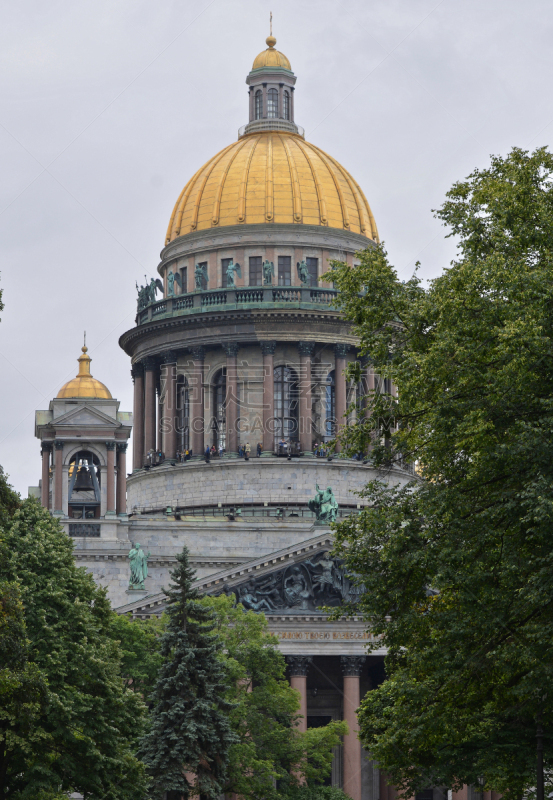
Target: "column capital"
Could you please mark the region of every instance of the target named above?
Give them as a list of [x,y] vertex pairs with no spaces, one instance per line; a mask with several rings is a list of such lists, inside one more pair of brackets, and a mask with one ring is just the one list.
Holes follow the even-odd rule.
[[163,354],[162,359],[163,364],[171,364],[176,363],[178,359],[178,355],[177,351],[173,350],[169,350]]
[[119,443],[117,444],[117,448],[118,452],[125,453],[126,453],[128,447],[128,443],[124,442],[126,443]]
[[56,450],[62,450],[64,445],[63,441],[57,440],[55,440],[54,445]]
[[360,677],[364,664],[366,660],[366,656],[341,656],[340,660],[344,677]]
[[198,346],[190,348],[191,352],[194,361],[203,361],[205,357],[205,353],[206,351],[204,346]]
[[335,344],[334,347],[335,357],[340,358],[345,358],[349,351],[351,345],[345,344]]
[[312,356],[315,345],[315,342],[302,341],[298,341],[298,349],[301,356]]
[[259,342],[263,355],[274,355],[276,348],[277,342],[273,340],[266,341],[261,341]]
[[144,358],[142,363],[145,370],[148,371],[152,371],[156,369],[158,364],[157,358],[153,357]]
[[133,380],[137,377],[142,376],[144,372],[144,367],[142,362],[137,362],[131,365],[131,376]]
[[240,348],[240,344],[236,343],[223,344],[223,349],[227,356],[228,357],[236,357]]
[[289,655],[285,657],[289,667],[290,675],[292,676],[305,677],[312,660],[311,657],[305,656],[297,656]]
[[41,445],[41,453],[44,452],[51,452],[52,450],[52,443],[46,442],[42,442]]
[[116,443],[113,441],[106,441],[105,443],[107,450],[115,450]]

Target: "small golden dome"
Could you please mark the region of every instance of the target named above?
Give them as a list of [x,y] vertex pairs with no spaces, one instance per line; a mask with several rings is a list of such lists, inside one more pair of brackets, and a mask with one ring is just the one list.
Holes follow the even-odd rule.
[[210,159],[192,178],[184,188],[174,208],[167,233],[166,244],[193,231],[232,225],[269,223],[318,225],[347,230],[378,241],[378,231],[369,205],[361,189],[349,173],[335,160],[317,147],[304,141],[299,135],[282,131],[268,131],[246,135]]
[[285,69],[291,71],[291,66],[287,57],[283,53],[273,48],[276,43],[276,38],[271,35],[265,40],[268,46],[267,50],[261,52],[254,60],[252,70],[254,70],[265,67],[280,67]]
[[104,384],[93,378],[90,372],[90,363],[92,359],[87,354],[87,347],[83,345],[82,350],[83,355],[79,356],[79,372],[77,376],[65,384],[57,394],[57,398],[64,398],[111,399],[112,395]]

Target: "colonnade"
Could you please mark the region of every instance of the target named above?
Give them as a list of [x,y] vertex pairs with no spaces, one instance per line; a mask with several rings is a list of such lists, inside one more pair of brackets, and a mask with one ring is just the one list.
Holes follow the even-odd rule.
[[[177,406],[177,351],[168,351],[161,358],[148,357],[132,366],[134,389],[133,470],[141,469],[145,464],[146,455],[151,451],[162,450],[166,458],[175,460],[177,448],[178,411]],[[187,369],[189,400],[189,417],[190,447],[195,458],[202,458],[208,439],[204,416],[206,404],[206,347],[200,346],[190,349],[191,362]],[[312,423],[312,360],[316,342],[301,341],[297,343],[300,376],[298,384],[299,394],[299,439],[301,451],[305,454],[311,454],[314,433]],[[274,451],[274,357],[277,345],[277,340],[259,341],[263,365],[262,440],[263,454],[268,455]],[[226,445],[227,454],[237,453],[238,442],[237,421],[240,415],[240,403],[238,397],[238,355],[240,346],[235,343],[221,345],[226,355],[226,398],[225,407],[227,440]],[[347,382],[344,374],[350,345],[337,343],[334,347],[335,365],[335,406],[336,434],[346,423],[345,417],[347,406]],[[366,371],[366,387],[375,389],[375,377],[368,365]]]
[[[365,660],[365,656],[341,656],[341,662],[343,677],[343,718],[348,724],[349,731],[343,738],[342,783],[344,792],[354,800],[361,800],[362,786],[362,747],[358,735],[359,728],[356,714],[360,704],[360,677]],[[302,717],[298,723],[298,730],[303,731],[307,730],[307,675],[311,660],[309,656],[287,656],[291,687],[299,691],[300,699],[300,706],[299,713]]]
[[[65,514],[69,511],[64,506],[64,499],[63,482],[69,480],[68,465],[64,465],[63,453],[64,445],[69,443],[59,440],[51,442],[42,442],[42,463],[41,505],[57,514]],[[106,466],[103,472],[105,483],[105,511],[107,515],[126,515],[126,457],[127,443],[121,443],[114,441],[107,441],[98,444],[101,449],[105,448],[106,458]],[[53,474],[52,487],[50,492],[50,475],[51,467],[53,467]]]

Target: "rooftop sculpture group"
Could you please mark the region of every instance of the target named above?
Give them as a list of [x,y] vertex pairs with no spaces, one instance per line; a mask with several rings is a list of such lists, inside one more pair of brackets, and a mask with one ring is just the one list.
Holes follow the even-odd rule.
[[156,294],[158,290],[163,294],[163,285],[160,279],[151,278],[149,285],[145,275],[146,285],[138,287],[136,282],[136,287],[138,294],[138,311],[140,311],[156,301]]
[[302,561],[288,567],[257,578],[251,578],[235,587],[223,586],[223,592],[228,595],[235,594],[237,600],[247,609],[272,614],[292,611],[314,613],[323,606],[340,606],[343,602],[354,603],[362,590],[362,586],[357,585],[344,572],[339,561],[332,557],[327,550],[310,560]]

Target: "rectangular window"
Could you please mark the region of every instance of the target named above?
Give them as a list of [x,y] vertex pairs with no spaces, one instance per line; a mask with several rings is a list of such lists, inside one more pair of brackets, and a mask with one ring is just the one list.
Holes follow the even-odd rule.
[[187,293],[188,289],[187,267],[184,267],[180,269],[181,282],[182,289],[181,287],[181,293]]
[[263,284],[262,267],[262,256],[256,257],[249,257],[249,286],[260,286]]
[[231,258],[222,259],[222,284],[224,288],[228,287],[227,269],[228,265],[234,260]]
[[291,256],[278,256],[278,286],[291,286]]
[[306,262],[309,275],[309,285],[313,287],[318,286],[318,258],[306,258]]

